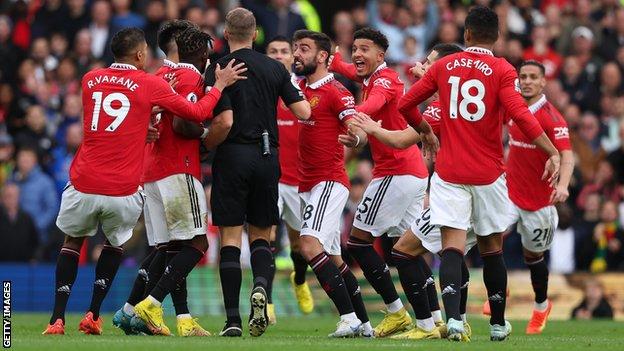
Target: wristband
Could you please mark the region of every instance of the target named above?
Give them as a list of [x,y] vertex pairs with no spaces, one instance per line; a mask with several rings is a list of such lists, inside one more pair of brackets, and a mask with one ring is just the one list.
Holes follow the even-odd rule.
[[202,139],[206,138],[209,132],[209,128],[203,128],[203,132],[201,136],[200,135],[200,139]]
[[358,147],[358,146],[360,143],[360,137],[357,135],[355,135],[355,137],[357,140],[357,141],[354,146],[354,147]]

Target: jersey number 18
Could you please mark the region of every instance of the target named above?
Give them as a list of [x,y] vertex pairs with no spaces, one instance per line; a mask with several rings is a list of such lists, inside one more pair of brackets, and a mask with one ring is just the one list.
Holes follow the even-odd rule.
[[[474,122],[479,120],[484,117],[486,110],[483,100],[485,96],[485,87],[482,82],[476,79],[471,79],[466,81],[462,84],[460,84],[460,77],[456,76],[450,76],[448,82],[451,86],[450,101],[450,109],[449,114],[451,119],[457,119],[458,107],[460,116],[468,121]],[[468,105],[474,105],[476,112],[472,113],[468,111]],[[473,87],[476,91],[476,95],[471,95],[471,90]],[[460,91],[461,93],[461,102],[458,102]]]

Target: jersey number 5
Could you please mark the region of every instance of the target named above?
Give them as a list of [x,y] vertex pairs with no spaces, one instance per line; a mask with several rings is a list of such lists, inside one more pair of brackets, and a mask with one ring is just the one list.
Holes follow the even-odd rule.
[[[451,86],[450,100],[449,104],[450,108],[449,114],[451,119],[457,119],[458,109],[461,117],[468,121],[474,122],[480,120],[484,116],[486,111],[485,104],[483,101],[485,94],[485,87],[482,82],[476,79],[472,79],[468,80],[462,84],[460,84],[460,77],[456,76],[450,76],[448,82]],[[474,105],[476,112],[472,113],[468,111],[468,105]],[[474,88],[476,91],[476,95],[472,94],[470,90]],[[461,101],[458,106],[458,99],[461,91]]]
[[[98,131],[98,124],[100,113],[102,108],[107,115],[115,119],[113,121],[109,126],[105,128],[105,131],[112,132],[116,130],[126,117],[128,115],[130,107],[130,102],[127,96],[122,93],[112,93],[108,95],[103,99],[103,92],[93,92],[92,99],[95,101],[91,125],[91,131]],[[122,106],[115,108],[111,105],[117,100]]]

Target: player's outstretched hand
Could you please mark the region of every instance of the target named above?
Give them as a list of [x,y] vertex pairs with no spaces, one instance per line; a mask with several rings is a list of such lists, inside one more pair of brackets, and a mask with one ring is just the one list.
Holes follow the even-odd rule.
[[439,149],[439,140],[431,130],[429,133],[422,133],[421,135],[423,154],[424,157],[433,161],[434,161],[437,153]]
[[552,156],[546,161],[545,166],[544,172],[542,176],[542,180],[547,180],[553,188],[557,183],[559,174],[560,166],[560,157],[558,154]]
[[223,88],[233,84],[239,80],[247,79],[247,77],[242,75],[247,69],[244,63],[241,63],[234,65],[235,61],[233,58],[224,68],[221,68],[219,64],[217,63],[215,71],[215,75],[216,79],[215,86],[219,88],[221,84]]
[[338,137],[338,141],[345,146],[350,148],[354,148],[360,146],[362,143],[359,136],[357,135],[349,128],[347,131],[347,134],[340,134]]
[[551,205],[552,204],[562,203],[566,201],[569,196],[569,193],[567,188],[560,185],[557,185],[553,190],[551,194],[550,201]]
[[147,138],[146,139],[146,143],[152,143],[159,139],[159,129],[154,126],[150,125],[148,128]]
[[423,65],[421,62],[418,62],[409,70],[412,75],[417,78],[422,78],[423,75],[424,77],[425,71]]
[[359,112],[355,115],[353,125],[362,129],[366,133],[370,135],[381,128],[381,120],[377,121],[372,120],[372,118],[366,114],[361,112]]
[[335,55],[334,54],[338,52],[339,52],[339,46],[336,46],[334,51],[330,56],[328,63],[328,67],[331,66],[332,63]]

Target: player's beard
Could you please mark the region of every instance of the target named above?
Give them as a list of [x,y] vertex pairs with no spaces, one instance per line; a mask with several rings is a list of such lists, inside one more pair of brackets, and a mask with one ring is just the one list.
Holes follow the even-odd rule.
[[[313,63],[309,63],[307,64],[302,61],[298,61],[302,64],[302,68],[298,69],[296,65],[295,66],[295,70],[297,74],[303,76],[307,76],[312,74],[315,73],[315,72],[317,68],[317,64]],[[297,62],[296,60],[295,63]]]

